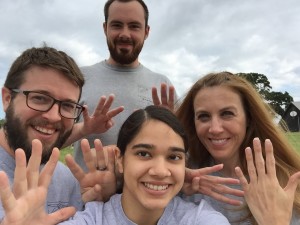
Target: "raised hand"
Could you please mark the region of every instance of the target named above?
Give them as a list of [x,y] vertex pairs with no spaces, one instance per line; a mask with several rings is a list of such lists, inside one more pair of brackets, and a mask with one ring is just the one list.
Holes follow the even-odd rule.
[[242,197],[243,195],[243,191],[231,188],[225,185],[232,184],[239,184],[239,180],[232,178],[224,178],[211,175],[207,175],[220,170],[223,168],[223,164],[219,164],[211,167],[208,167],[195,170],[190,169],[186,168],[185,178],[185,182],[182,190],[186,195],[190,195],[198,193],[204,194],[209,196],[219,201],[224,202],[228,204],[235,205],[242,205],[242,202],[235,199],[230,198],[224,195],[227,194]]
[[92,115],[90,117],[88,110],[88,106],[85,106],[83,113],[83,122],[76,123],[73,128],[72,133],[64,145],[67,146],[80,139],[88,135],[92,134],[103,133],[105,132],[114,125],[113,117],[117,116],[120,113],[124,110],[124,106],[120,106],[110,110],[115,97],[112,93],[108,98],[105,96],[101,96],[99,102]]
[[169,86],[169,91],[167,85],[168,84],[162,83],[161,86],[161,99],[159,98],[157,89],[156,87],[152,87],[152,96],[153,104],[156,105],[164,107],[172,111],[174,111],[175,105],[175,90],[174,86]]
[[[73,174],[79,182],[81,187],[82,199],[85,202],[96,200],[101,201],[107,201],[112,195],[116,193],[116,186],[115,165],[114,146],[108,146],[103,148],[101,142],[98,138],[94,141],[95,149],[95,155],[90,148],[89,143],[85,138],[81,142],[81,147],[85,163],[88,169],[86,174],[81,168],[74,160],[71,155],[67,155],[65,159],[68,166]],[[105,152],[106,154],[107,157],[105,157]]]
[[64,208],[48,215],[45,211],[45,204],[47,196],[47,191],[56,165],[59,157],[59,150],[54,148],[50,158],[40,174],[39,172],[42,150],[42,143],[38,140],[32,140],[32,154],[27,167],[26,166],[26,159],[24,151],[18,148],[15,152],[16,166],[14,178],[14,192],[11,191],[7,175],[2,170],[0,173],[0,191],[2,204],[5,212],[5,215],[0,225],[41,225],[39,224],[49,225],[56,224],[71,217],[75,213],[75,209],[71,207]]
[[275,160],[273,152],[273,147],[271,141],[267,139],[265,141],[265,146],[266,159],[264,160],[262,153],[262,147],[259,139],[255,138],[253,141],[254,158],[250,147],[245,149],[246,153],[247,166],[249,175],[249,183],[247,180],[242,171],[238,166],[236,169],[236,173],[240,181],[245,194],[245,199],[249,207],[249,208],[259,225],[289,225],[291,219],[295,192],[300,179],[300,171],[291,176],[286,187],[282,188],[279,183],[276,175]]

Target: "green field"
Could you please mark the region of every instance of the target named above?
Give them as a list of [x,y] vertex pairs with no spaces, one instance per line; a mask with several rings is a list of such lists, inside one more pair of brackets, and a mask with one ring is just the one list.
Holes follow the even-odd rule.
[[287,133],[287,136],[290,142],[299,153],[300,155],[300,132],[289,132],[291,133]]

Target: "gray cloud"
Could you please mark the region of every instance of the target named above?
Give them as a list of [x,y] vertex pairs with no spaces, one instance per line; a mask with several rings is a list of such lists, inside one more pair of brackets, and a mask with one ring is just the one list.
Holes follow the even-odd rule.
[[[180,95],[184,94],[194,81],[204,74],[213,71],[229,70],[233,72],[256,72],[265,74],[269,79],[273,88],[277,91],[288,91],[296,100],[300,101],[300,78],[299,73],[300,43],[299,35],[300,5],[299,0],[250,0],[246,1],[234,0],[184,0],[168,0],[162,1],[146,0],[150,11],[150,18],[149,23],[151,27],[150,34],[140,58],[141,62],[153,70],[165,74],[171,79]],[[103,19],[103,6],[106,0],[75,0],[71,1],[51,0],[0,0],[0,28],[1,32],[0,47],[0,82],[2,83],[13,60],[25,49],[34,46],[40,46],[43,42],[67,52],[81,65],[89,65],[108,57],[108,53],[102,27]]]

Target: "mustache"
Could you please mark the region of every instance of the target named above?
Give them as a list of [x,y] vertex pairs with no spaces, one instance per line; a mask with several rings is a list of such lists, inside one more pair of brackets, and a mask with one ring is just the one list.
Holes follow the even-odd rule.
[[59,130],[61,130],[63,127],[61,123],[62,122],[51,123],[47,120],[43,119],[38,118],[40,119],[33,119],[29,121],[28,120],[28,124],[31,124],[33,126],[47,126],[45,127],[49,126],[54,129]]
[[118,44],[129,44],[133,45],[134,43],[135,42],[131,39],[125,38],[127,39],[121,38],[117,38],[119,39],[116,39],[115,43]]

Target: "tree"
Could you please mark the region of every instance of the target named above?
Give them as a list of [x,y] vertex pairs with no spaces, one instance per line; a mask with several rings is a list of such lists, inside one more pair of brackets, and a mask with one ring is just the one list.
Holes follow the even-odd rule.
[[254,87],[259,93],[273,109],[278,115],[283,116],[284,113],[288,105],[292,102],[293,102],[293,97],[289,95],[289,93],[285,91],[285,93],[272,91],[272,87],[268,79],[264,74],[252,73],[239,73],[235,75],[237,75],[244,78],[254,85]]
[[0,119],[0,128],[2,128],[5,121],[4,119]]

